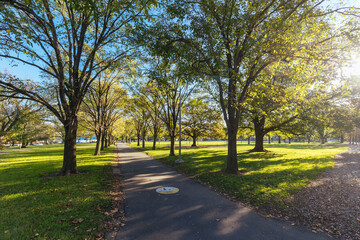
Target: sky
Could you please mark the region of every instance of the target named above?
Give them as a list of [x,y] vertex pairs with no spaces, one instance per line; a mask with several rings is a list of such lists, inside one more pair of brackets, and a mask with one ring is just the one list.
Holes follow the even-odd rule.
[[38,70],[34,67],[21,63],[16,62],[18,66],[13,66],[14,64],[9,60],[4,58],[0,58],[0,72],[4,73],[5,72],[12,74],[21,79],[30,79],[35,81],[39,81],[41,80],[40,75],[40,71]]

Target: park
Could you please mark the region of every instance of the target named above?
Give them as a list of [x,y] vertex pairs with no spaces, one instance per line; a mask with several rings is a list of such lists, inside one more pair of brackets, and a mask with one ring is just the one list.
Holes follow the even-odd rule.
[[52,1],[0,0],[0,239],[275,239],[360,239],[360,183],[360,28],[360,5],[356,1],[308,0],[268,0],[254,1],[232,0],[166,1],[148,0]]

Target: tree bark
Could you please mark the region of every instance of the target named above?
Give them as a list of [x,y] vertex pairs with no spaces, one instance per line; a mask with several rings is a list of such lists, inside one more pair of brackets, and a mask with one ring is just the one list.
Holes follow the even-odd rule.
[[248,138],[248,145],[250,145],[251,139],[250,135]]
[[109,144],[109,140],[107,136],[105,134],[104,139],[104,148],[108,148]]
[[169,156],[175,156],[175,138],[174,133],[171,137],[170,135],[171,146],[170,144],[170,152]]
[[97,134],[96,135],[96,139],[97,139],[95,151],[94,155],[97,156],[95,155],[100,155],[101,153],[100,154],[101,147],[102,135],[102,131],[101,131]]
[[77,126],[78,122],[76,116],[75,116],[64,125],[65,131],[64,153],[63,160],[63,166],[61,171],[61,175],[65,175],[76,174],[78,173],[76,161],[76,142]]
[[196,136],[193,136],[192,139],[193,139],[193,143],[192,143],[191,147],[196,147]]
[[142,134],[142,149],[145,149],[145,129],[143,129]]
[[291,144],[291,138],[289,136],[288,141],[289,139],[289,144]]
[[264,131],[265,123],[265,118],[258,119],[260,118],[255,117],[253,121],[254,126],[255,130],[255,137],[256,135],[255,143],[255,147],[250,151],[253,152],[265,152],[264,146],[263,145],[265,133]]
[[237,174],[238,172],[237,152],[237,127],[233,126],[231,125],[233,124],[229,124],[228,129],[228,147],[227,166],[225,172],[228,173],[233,174]]
[[138,132],[137,135],[137,146],[140,146],[140,132]]
[[340,139],[340,143],[344,143],[344,134],[341,134]]
[[101,150],[104,150],[105,142],[105,133],[103,133],[101,140]]
[[281,136],[278,136],[278,143],[281,144]]
[[156,149],[157,135],[156,133],[153,137],[154,139],[153,138],[153,143],[152,150],[155,150]]
[[271,138],[269,134],[268,137],[268,143],[271,144]]

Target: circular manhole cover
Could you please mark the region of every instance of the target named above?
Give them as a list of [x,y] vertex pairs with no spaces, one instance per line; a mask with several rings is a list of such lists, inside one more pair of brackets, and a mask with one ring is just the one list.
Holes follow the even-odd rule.
[[179,192],[179,189],[175,187],[159,187],[161,188],[157,188],[156,191],[157,192],[161,194],[173,194]]

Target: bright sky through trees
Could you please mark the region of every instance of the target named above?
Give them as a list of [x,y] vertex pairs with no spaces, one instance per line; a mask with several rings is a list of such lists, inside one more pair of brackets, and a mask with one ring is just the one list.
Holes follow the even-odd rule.
[[[14,63],[8,59],[4,58],[0,58],[0,72],[7,72],[11,74],[16,76],[21,79],[31,79],[39,82],[41,78],[40,75],[41,74],[39,70],[33,67],[18,62]],[[354,53],[354,56],[352,56],[348,67],[344,69],[344,73],[348,76],[353,75],[360,75],[360,53]],[[340,7],[343,6],[349,6],[349,5],[360,8],[360,0],[324,0],[328,3],[323,6],[330,5],[335,5]]]

